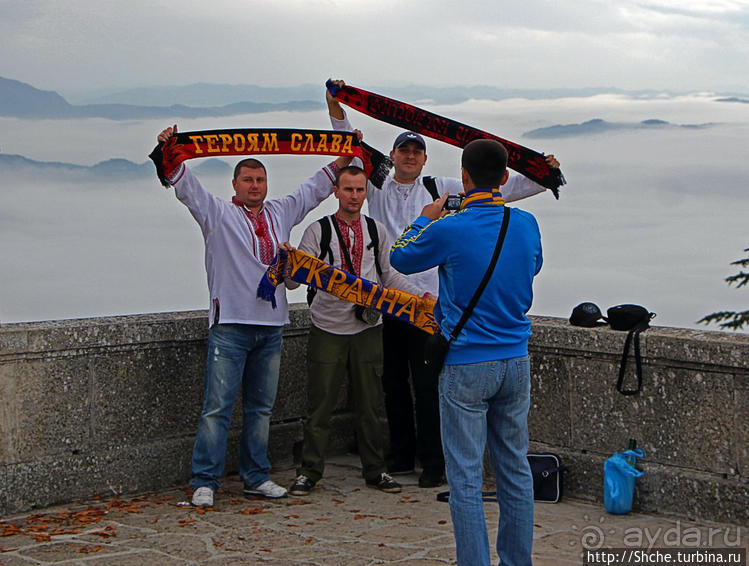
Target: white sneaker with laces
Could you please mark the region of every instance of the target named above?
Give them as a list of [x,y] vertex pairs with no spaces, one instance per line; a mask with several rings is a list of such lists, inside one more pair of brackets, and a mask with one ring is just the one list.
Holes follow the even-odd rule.
[[244,492],[245,495],[257,495],[269,498],[279,498],[286,497],[287,493],[286,489],[278,485],[271,480],[268,480],[253,488],[249,488],[245,487]]
[[196,489],[193,494],[192,501],[192,506],[203,507],[212,507],[213,505],[214,493],[211,487],[203,486]]

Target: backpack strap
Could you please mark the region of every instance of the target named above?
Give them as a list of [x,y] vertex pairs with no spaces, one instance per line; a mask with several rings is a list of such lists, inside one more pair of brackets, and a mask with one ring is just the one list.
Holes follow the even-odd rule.
[[[641,328],[638,327],[629,331],[626,338],[616,387],[619,392],[624,395],[634,395],[640,393],[642,386],[642,361],[640,347],[640,336]],[[637,385],[636,389],[623,389],[624,377],[630,346],[634,338],[634,348],[636,367]]]
[[382,279],[382,271],[379,259],[379,236],[376,223],[373,219],[365,215],[364,217],[366,221],[371,243],[367,248],[369,249],[373,246],[374,250],[374,258],[377,274],[381,281]]
[[[332,252],[330,247],[331,235],[332,235],[330,221],[329,217],[326,216],[319,219],[318,222],[321,228],[320,247],[320,252],[317,259],[323,259],[325,255],[329,255],[330,263],[332,263]],[[307,298],[306,298],[308,306],[310,307],[318,289],[308,285],[307,290]]]
[[430,176],[421,177],[425,187],[434,200],[438,200],[440,197],[436,185],[436,181],[434,177]]

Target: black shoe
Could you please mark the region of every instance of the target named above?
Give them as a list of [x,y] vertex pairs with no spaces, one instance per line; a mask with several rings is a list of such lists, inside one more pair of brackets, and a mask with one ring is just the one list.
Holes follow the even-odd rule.
[[439,487],[445,483],[445,479],[442,470],[430,470],[424,469],[419,478],[419,487],[424,488],[428,488]]
[[386,473],[381,473],[377,479],[371,481],[367,480],[366,483],[367,486],[387,493],[401,493],[401,485]]
[[305,475],[299,474],[292,485],[289,489],[289,494],[296,496],[303,496],[308,495],[311,490],[315,485],[316,482],[313,481]]

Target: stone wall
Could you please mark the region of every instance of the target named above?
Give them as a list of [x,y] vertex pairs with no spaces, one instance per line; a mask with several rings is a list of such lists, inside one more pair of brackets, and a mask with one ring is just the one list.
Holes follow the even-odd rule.
[[[636,438],[646,457],[637,465],[647,473],[636,482],[635,507],[643,510],[726,521],[749,526],[749,334],[653,327],[640,335],[643,360],[643,389],[640,395],[624,396],[615,389],[626,334],[603,327],[591,329],[572,327],[564,319],[533,318],[534,335],[530,346],[533,364],[532,406],[529,425],[533,449],[558,452],[570,468],[565,485],[573,495],[602,501],[603,462],[614,452],[626,449],[629,437]],[[629,359],[626,384],[635,385],[634,359]]]
[[[192,441],[200,409],[207,326],[205,311],[0,325],[0,516],[113,491],[128,492],[153,489],[188,480]],[[636,508],[749,525],[749,335],[653,327],[642,335],[644,378],[642,395],[626,397],[614,390],[625,333],[602,328],[573,328],[561,319],[535,317],[531,345],[533,365],[533,400],[530,418],[532,450],[558,452],[568,467],[566,493],[598,501],[602,496],[602,463],[613,451],[625,448],[629,437],[635,437],[647,456],[640,466],[647,474],[637,482]],[[270,455],[275,466],[290,466],[298,450],[305,407],[305,355],[309,318],[306,306],[294,305],[285,334],[278,398],[272,421]],[[331,452],[344,450],[354,442],[345,391],[341,391]],[[232,426],[227,470],[237,470],[239,429]]]

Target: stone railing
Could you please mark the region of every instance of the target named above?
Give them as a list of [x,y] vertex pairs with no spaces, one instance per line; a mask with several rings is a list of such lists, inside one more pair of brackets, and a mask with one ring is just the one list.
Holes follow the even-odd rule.
[[[0,337],[0,516],[113,491],[129,492],[159,488],[188,480],[192,442],[200,410],[207,324],[205,311],[187,312],[1,325]],[[629,437],[635,437],[647,456],[639,465],[647,474],[638,481],[635,508],[748,525],[749,519],[749,335],[655,327],[642,334],[644,382],[641,395],[625,397],[614,390],[625,333],[602,328],[588,329],[570,327],[565,320],[534,316],[531,346],[533,381],[530,432],[533,450],[557,452],[569,468],[564,485],[567,494],[594,500],[602,499],[602,463],[613,451],[625,448]],[[307,307],[294,304],[285,333],[279,391],[272,421],[270,455],[275,466],[289,466],[298,452],[306,401],[305,351],[309,322]],[[345,390],[337,407],[331,452],[346,450],[354,442]],[[235,410],[226,469],[238,469],[239,410]]]

